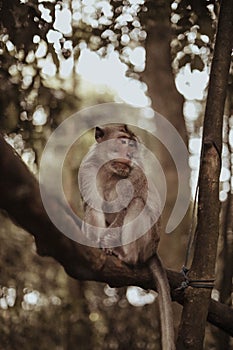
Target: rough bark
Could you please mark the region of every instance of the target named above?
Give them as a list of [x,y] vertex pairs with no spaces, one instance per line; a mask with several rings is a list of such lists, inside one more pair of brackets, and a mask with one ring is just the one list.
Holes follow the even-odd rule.
[[[227,305],[231,306],[232,302],[232,296],[231,298],[232,290],[233,266],[232,262],[233,256],[233,195],[229,193],[226,205],[223,209],[223,221],[224,219],[221,235],[221,251],[218,258],[217,267],[217,279],[218,279],[216,288],[219,290],[220,294],[219,301]],[[216,345],[216,349],[221,350],[228,350],[230,346],[230,338],[228,334],[219,330],[217,333],[214,329],[212,333],[213,333]]]
[[[14,151],[11,146],[7,144],[0,134],[0,191],[1,195],[0,200],[0,208],[6,211],[11,217],[16,222],[27,231],[34,236],[38,254],[45,256],[51,256],[62,265],[67,273],[72,277],[78,280],[92,280],[107,283],[114,287],[120,287],[130,285],[136,285],[146,289],[154,289],[151,273],[146,267],[138,267],[132,268],[123,263],[115,257],[108,256],[98,249],[87,247],[70,240],[57,229],[50,220],[44,208],[41,200],[38,182],[30,172],[20,158]],[[233,310],[226,306],[211,300],[209,309],[208,320],[233,336]],[[183,290],[177,290],[181,285],[183,278],[180,273],[169,270],[167,272],[173,299],[182,304],[183,302]],[[67,214],[67,224],[75,224]],[[50,204],[57,206],[57,210],[63,210],[56,202]]]
[[[231,0],[222,0],[217,33],[210,79],[204,122],[202,152],[199,185],[198,218],[196,244],[194,253],[194,257],[190,273],[190,278],[195,279],[214,279],[218,236],[219,230],[219,213],[220,209],[219,196],[219,178],[221,167],[222,133],[223,116],[228,78],[233,42],[233,8]],[[178,346],[179,350],[186,349],[202,350],[203,346],[203,342],[209,302],[211,293],[209,289],[195,289],[189,288],[185,294],[185,298],[182,319],[178,340]]]

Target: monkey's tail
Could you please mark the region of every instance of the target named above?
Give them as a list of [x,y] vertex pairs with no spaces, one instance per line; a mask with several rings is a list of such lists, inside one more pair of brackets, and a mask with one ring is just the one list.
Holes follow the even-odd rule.
[[173,319],[173,315],[171,298],[170,293],[170,287],[168,281],[166,272],[161,262],[159,257],[156,255],[151,258],[149,262],[149,266],[153,275],[156,286],[158,293],[158,297],[160,316],[161,322],[162,344],[162,350],[176,350],[175,343],[175,339]]

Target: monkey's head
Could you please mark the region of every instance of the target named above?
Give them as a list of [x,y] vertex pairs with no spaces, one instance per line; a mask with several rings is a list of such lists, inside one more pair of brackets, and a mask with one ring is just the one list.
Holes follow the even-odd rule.
[[103,154],[100,156],[107,162],[105,166],[114,174],[122,178],[127,178],[132,170],[138,151],[138,139],[132,131],[128,129],[127,125],[115,124],[110,124],[105,126],[95,128],[95,138],[98,143],[102,143],[111,140],[111,142],[106,142],[103,146]]

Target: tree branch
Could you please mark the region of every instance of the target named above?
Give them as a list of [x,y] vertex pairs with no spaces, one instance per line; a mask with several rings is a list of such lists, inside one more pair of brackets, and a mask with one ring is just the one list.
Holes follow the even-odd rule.
[[[60,263],[64,268],[68,275],[78,280],[92,280],[107,283],[113,287],[120,287],[128,285],[134,285],[139,286],[145,289],[155,289],[150,271],[145,267],[137,267],[131,268],[115,257],[108,256],[99,249],[84,246],[71,240],[61,233],[53,224],[50,220],[44,208],[40,195],[39,186],[37,181],[10,145],[5,142],[4,138],[0,134],[0,208],[6,211],[11,217],[16,222],[27,231],[34,236],[39,255],[52,257]],[[208,320],[233,336],[233,310],[226,306],[216,302],[212,301],[209,308]],[[183,276],[179,273],[169,270],[167,271],[169,282],[171,287],[173,300],[182,304],[184,297],[183,290],[177,290],[183,281]],[[67,214],[67,225],[75,224]],[[54,205],[56,210],[64,210],[55,202],[50,205]],[[77,226],[75,230],[80,230]]]

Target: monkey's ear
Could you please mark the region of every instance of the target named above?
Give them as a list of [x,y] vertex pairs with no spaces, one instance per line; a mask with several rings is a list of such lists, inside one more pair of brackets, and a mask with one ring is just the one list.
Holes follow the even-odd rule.
[[96,127],[95,130],[95,138],[98,143],[101,142],[104,135],[105,134],[104,129],[100,128],[101,127]]

